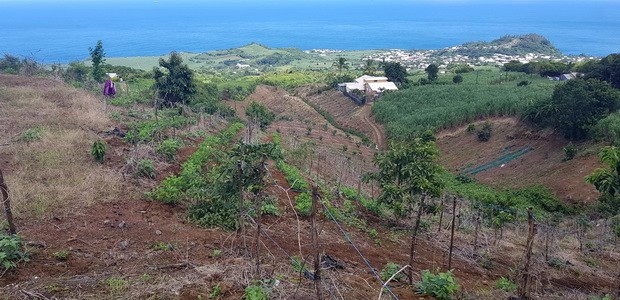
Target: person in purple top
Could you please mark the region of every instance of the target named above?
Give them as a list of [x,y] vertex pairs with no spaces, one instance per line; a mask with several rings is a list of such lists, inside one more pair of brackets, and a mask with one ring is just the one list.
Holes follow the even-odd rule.
[[109,79],[108,78],[105,82],[103,90],[103,95],[111,98],[112,96],[113,98],[116,93],[115,86],[113,81]]

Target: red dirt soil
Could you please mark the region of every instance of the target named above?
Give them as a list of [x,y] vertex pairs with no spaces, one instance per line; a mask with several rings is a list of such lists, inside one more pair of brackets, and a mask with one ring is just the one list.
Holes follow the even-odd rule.
[[[221,287],[220,299],[241,299],[246,286],[253,282],[253,260],[239,256],[239,239],[235,239],[235,233],[216,229],[205,229],[186,222],[184,209],[145,200],[127,200],[120,196],[117,202],[95,204],[81,211],[68,211],[65,215],[40,219],[16,219],[21,236],[35,246],[31,260],[0,277],[0,294],[10,299],[28,299],[27,293],[46,297],[88,299],[194,299],[207,296],[217,284]],[[282,249],[291,255],[300,255],[310,260],[310,223],[308,218],[297,218],[290,201],[296,194],[286,192],[288,185],[280,173],[271,168],[272,180],[268,193],[278,197],[281,215],[264,217],[263,229],[279,244],[280,249],[265,237],[261,238],[262,278],[277,279],[279,285],[272,290],[272,299],[314,299],[313,282],[299,278]],[[340,130],[334,135],[322,129],[325,120],[300,100],[274,88],[260,86],[250,99],[275,107],[285,98],[293,103],[290,111],[283,107],[273,109],[280,115],[289,114],[295,121],[278,120],[269,130],[281,132],[290,143],[315,142],[314,151],[325,154],[326,159],[319,165],[310,163],[309,169],[321,178],[329,179],[338,174],[338,154],[342,155],[341,146],[361,153],[351,156],[353,168],[343,176],[350,186],[357,182],[355,176],[370,168],[373,149],[356,147],[355,140],[348,139]],[[380,285],[357,253],[345,240],[336,225],[323,216],[319,219],[321,252],[333,257],[345,265],[343,270],[325,270],[323,277],[335,299],[376,299]],[[374,269],[381,270],[387,262],[407,263],[410,236],[387,231],[379,218],[367,216],[368,226],[377,229],[378,237],[374,240],[363,230],[344,226]],[[457,254],[453,260],[454,273],[464,290],[468,292],[491,289],[498,276],[507,276],[509,270],[497,265],[487,270]],[[419,238],[414,267],[417,277],[420,269],[446,269],[447,249],[437,242],[442,238],[430,231]],[[448,164],[458,165],[457,151],[468,144],[444,135],[439,142]],[[578,281],[582,290],[595,291],[612,286],[607,282],[597,282],[597,277],[584,277]],[[393,290],[402,299],[430,299],[414,295],[412,288],[397,283]],[[119,139],[110,138],[111,153],[123,153],[128,146]],[[107,156],[104,165],[118,170],[121,159]],[[55,258],[60,251],[68,251],[68,261],[63,261]],[[180,154],[179,165],[192,151],[188,147]],[[499,125],[494,137],[500,138],[502,130]],[[248,226],[248,235],[254,235],[254,226]],[[307,127],[313,128],[311,134],[305,134]],[[465,241],[460,248],[470,247]],[[171,167],[166,173],[179,170]]]

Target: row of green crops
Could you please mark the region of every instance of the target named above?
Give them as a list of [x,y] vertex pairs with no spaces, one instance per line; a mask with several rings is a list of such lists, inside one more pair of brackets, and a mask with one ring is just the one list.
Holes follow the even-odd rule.
[[510,115],[519,115],[527,107],[551,97],[556,83],[545,79],[537,78],[533,79],[531,84],[519,87],[516,82],[512,81],[499,84],[482,83],[476,84],[472,79],[476,74],[467,74],[468,83],[458,84],[434,84],[419,86],[387,94],[374,104],[372,110],[377,120],[385,124],[390,138],[404,139],[428,130],[436,130],[464,124],[484,117]]
[[179,175],[172,175],[168,177],[153,191],[149,195],[152,199],[170,204],[194,202],[192,200],[202,199],[204,195],[205,188],[208,184],[209,179],[203,171],[207,164],[211,162],[216,162],[226,156],[226,150],[237,134],[244,126],[239,123],[233,123],[225,130],[216,136],[209,136],[201,143],[195,153],[183,164]]

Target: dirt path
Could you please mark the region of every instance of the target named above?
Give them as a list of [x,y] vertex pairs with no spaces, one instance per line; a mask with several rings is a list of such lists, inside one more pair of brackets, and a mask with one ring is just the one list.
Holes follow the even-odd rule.
[[371,112],[371,105],[366,105],[360,110],[360,114],[364,122],[372,128],[373,134],[373,139],[375,143],[379,149],[385,149],[386,137],[384,131],[377,126],[376,122],[372,119]]

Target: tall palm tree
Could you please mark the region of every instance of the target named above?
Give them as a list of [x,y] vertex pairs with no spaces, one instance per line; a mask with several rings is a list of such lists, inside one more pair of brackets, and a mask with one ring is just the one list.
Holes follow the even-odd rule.
[[349,69],[349,65],[346,58],[342,57],[339,57],[338,60],[333,63],[332,66],[336,67],[338,70],[340,75],[341,75],[343,70],[347,70]]
[[377,66],[376,61],[375,61],[371,59],[367,59],[365,62],[364,69],[363,68],[364,74],[370,75],[374,75],[374,74],[377,70]]

